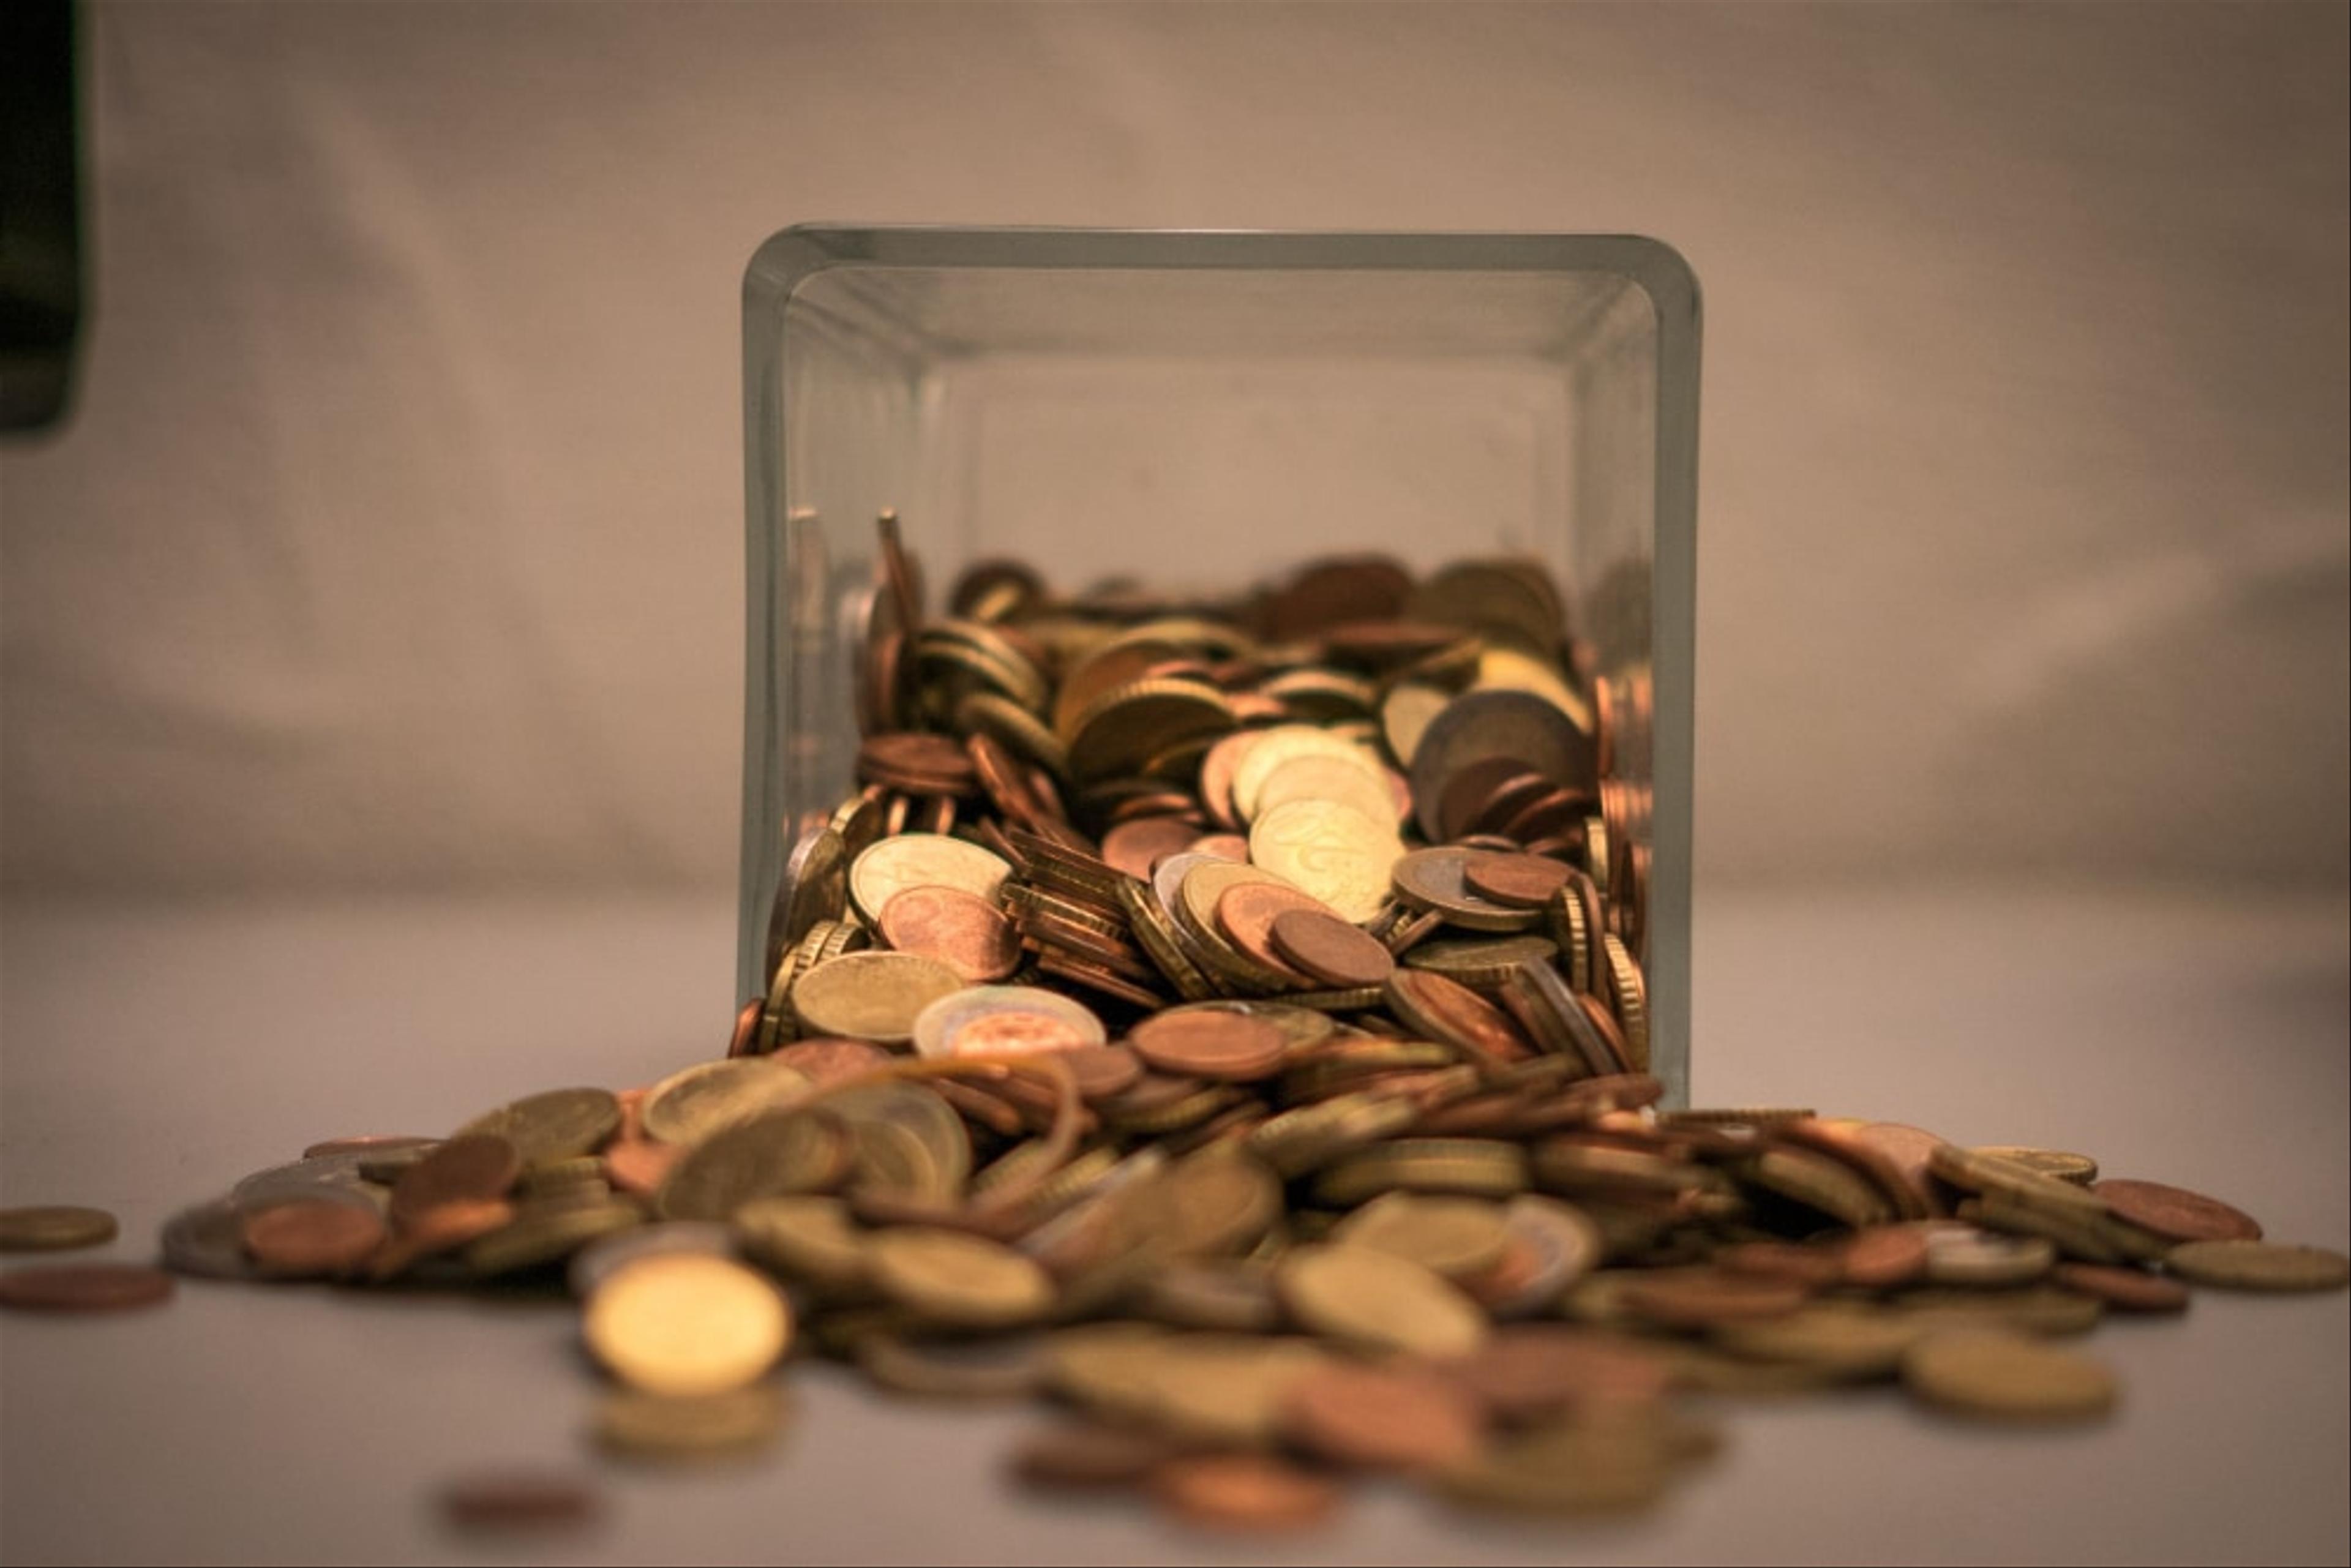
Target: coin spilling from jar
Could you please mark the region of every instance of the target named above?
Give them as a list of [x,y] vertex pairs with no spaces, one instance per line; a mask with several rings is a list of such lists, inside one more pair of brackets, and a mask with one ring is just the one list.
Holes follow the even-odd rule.
[[[820,1356],[921,1399],[1049,1401],[1060,1414],[1008,1462],[1037,1489],[1129,1492],[1189,1524],[1284,1531],[1330,1519],[1352,1474],[1407,1473],[1462,1507],[1573,1516],[1646,1508],[1721,1443],[1682,1395],[1771,1394],[1897,1381],[1926,1406],[1970,1421],[2095,1421],[2119,1396],[2104,1365],[2065,1344],[2109,1314],[2180,1312],[2192,1286],[2273,1291],[2342,1288],[2351,1267],[2337,1252],[2274,1244],[2239,1209],[2058,1150],[1959,1147],[1919,1128],[1778,1106],[1671,1111],[1650,1068],[1650,684],[1571,631],[1559,586],[1527,560],[1466,560],[1418,578],[1385,558],[1331,559],[1232,602],[1160,600],[1129,587],[1064,598],[1017,562],[970,567],[935,616],[886,516],[876,580],[858,609],[857,746],[840,800],[781,825],[761,991],[743,1002],[722,1051],[638,1088],[560,1087],[486,1112],[439,1137],[334,1138],[171,1221],[163,1260],[186,1275],[463,1289],[486,1280],[568,1281],[607,1388],[590,1436],[616,1458],[736,1455],[771,1444],[785,1421],[784,1366]],[[0,1306],[73,1312],[160,1300],[169,1291],[83,1265],[0,1275]],[[501,1526],[593,1512],[574,1489],[484,1477],[450,1485]],[[107,1217],[48,1208],[0,1215],[0,1245],[47,1249],[105,1238]]]

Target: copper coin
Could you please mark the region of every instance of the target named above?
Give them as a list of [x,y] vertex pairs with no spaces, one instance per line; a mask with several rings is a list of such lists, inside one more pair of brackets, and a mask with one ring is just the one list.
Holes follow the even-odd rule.
[[[1539,789],[1548,782],[1541,774],[1531,772],[1515,758],[1503,757],[1470,764],[1445,782],[1436,806],[1433,841],[1460,841],[1474,835],[1474,826],[1486,810],[1488,803],[1516,789],[1526,779]],[[1506,841],[1495,847],[1501,852],[1516,852],[1515,841]],[[1425,825],[1427,821],[1427,812],[1419,813]]]
[[1039,1487],[1091,1490],[1135,1486],[1146,1481],[1160,1466],[1189,1451],[1172,1437],[1144,1428],[1072,1421],[1032,1435],[1017,1448],[1010,1467],[1020,1480]]
[[1082,1046],[1062,1052],[1060,1059],[1071,1070],[1081,1097],[1089,1101],[1106,1100],[1134,1087],[1144,1075],[1144,1065],[1133,1051],[1120,1045]]
[[1384,945],[1358,927],[1330,914],[1315,910],[1293,909],[1276,914],[1270,925],[1271,947],[1291,966],[1326,986],[1356,988],[1383,985],[1395,968],[1394,957]]
[[988,983],[1008,978],[1018,966],[1020,953],[1018,931],[1011,921],[991,902],[962,889],[936,885],[910,888],[893,896],[879,915],[881,934],[893,950],[936,959],[972,983]]
[[1489,1063],[1500,1064],[1524,1060],[1535,1052],[1506,1013],[1468,988],[1433,971],[1402,968],[1395,970],[1384,983],[1388,999],[1403,1019],[1413,1028],[1470,1052]]
[[495,1199],[504,1196],[521,1174],[521,1156],[511,1142],[496,1134],[476,1134],[450,1138],[401,1174],[391,1188],[390,1214],[395,1225],[420,1210],[452,1202]]
[[764,1007],[764,997],[753,997],[739,1011],[731,1033],[726,1055],[730,1060],[753,1054]]
[[958,1056],[1018,1055],[1065,1051],[1091,1043],[1069,1019],[1040,1011],[1011,1010],[979,1014],[956,1027],[952,1039],[952,1054]]
[[2119,1217],[2169,1240],[2180,1241],[2261,1239],[2263,1228],[2252,1217],[2217,1199],[2165,1184],[2130,1179],[2107,1179],[2095,1182],[2091,1188]]
[[594,1519],[601,1510],[599,1495],[583,1481],[559,1475],[493,1473],[465,1478],[443,1487],[440,1498],[443,1513],[450,1523],[462,1529],[508,1531],[578,1527]]
[[1782,1279],[1742,1275],[1706,1269],[1656,1270],[1625,1283],[1619,1295],[1624,1305],[1642,1317],[1670,1327],[1693,1328],[1784,1315],[1802,1306],[1810,1293],[1804,1286]]
[[1876,1150],[1899,1175],[1917,1203],[1925,1205],[1929,1218],[1948,1215],[1948,1205],[1942,1202],[1937,1184],[1931,1179],[1928,1164],[1932,1152],[1948,1141],[1923,1129],[1909,1124],[1888,1123],[1866,1123],[1851,1130],[1854,1139]]
[[1272,924],[1284,914],[1317,914],[1334,919],[1327,904],[1299,889],[1270,882],[1239,883],[1227,889],[1217,899],[1214,915],[1218,928],[1246,954],[1281,976],[1294,972],[1277,948],[1271,936]]
[[371,1206],[312,1199],[299,1199],[262,1209],[246,1217],[241,1231],[244,1247],[265,1276],[281,1279],[316,1278],[347,1273],[371,1260],[385,1238],[385,1223]]
[[1179,1458],[1164,1463],[1153,1475],[1151,1485],[1163,1504],[1180,1518],[1194,1524],[1249,1531],[1300,1530],[1323,1522],[1336,1508],[1337,1491],[1330,1482],[1284,1460],[1269,1456],[1229,1454]]
[[802,1040],[785,1046],[773,1054],[772,1060],[802,1072],[817,1086],[867,1074],[897,1060],[889,1051],[868,1041],[843,1039],[821,1038]]
[[1332,1362],[1310,1371],[1290,1385],[1283,1396],[1281,1417],[1284,1431],[1308,1453],[1337,1463],[1365,1468],[1412,1470],[1438,1469],[1467,1459],[1479,1447],[1482,1427],[1480,1406],[1458,1385],[1426,1371]]
[[1248,841],[1240,835],[1230,833],[1208,834],[1198,838],[1188,846],[1187,852],[1202,854],[1238,863],[1249,862]]
[[1571,879],[1573,869],[1561,862],[1528,854],[1499,855],[1474,857],[1465,868],[1464,877],[1470,889],[1496,902],[1520,908],[1535,909],[1544,906]]
[[130,1265],[95,1263],[21,1268],[0,1274],[0,1308],[59,1312],[92,1312],[136,1308],[161,1303],[171,1298],[176,1286],[172,1275],[157,1269]]
[[1385,621],[1398,613],[1415,587],[1411,575],[1400,564],[1383,555],[1329,558],[1308,564],[1284,587],[1270,596],[1263,609],[1266,635],[1277,642],[1299,640],[1364,621]]
[[860,779],[911,793],[931,795],[958,795],[970,792],[977,783],[972,761],[961,744],[947,736],[915,733],[896,733],[870,736],[859,747],[858,771]]
[[1924,1278],[1929,1250],[1926,1231],[1913,1226],[1891,1225],[1865,1228],[1854,1233],[1842,1248],[1844,1282],[1868,1289],[1891,1289],[1913,1283]]
[[1813,1290],[1823,1289],[1844,1282],[1848,1277],[1847,1259],[1841,1251],[1828,1248],[1775,1241],[1740,1242],[1716,1249],[1710,1260],[1716,1267],[1734,1273],[1782,1280]]
[[1128,1043],[1144,1061],[1165,1073],[1232,1082],[1246,1082],[1269,1076],[1280,1068],[1287,1047],[1283,1030],[1265,1019],[1233,1012],[1204,1010],[1161,1012],[1136,1024]]
[[399,1274],[423,1258],[453,1250],[511,1225],[517,1213],[513,1205],[503,1199],[455,1201],[415,1212],[402,1220],[399,1228],[372,1255],[368,1265],[369,1277],[381,1281]]
[[1117,869],[1141,880],[1149,880],[1155,863],[1165,856],[1188,851],[1201,833],[1199,822],[1183,816],[1152,815],[1121,821],[1105,833],[1101,842],[1102,859]]
[[302,1158],[308,1159],[348,1154],[385,1155],[432,1145],[440,1141],[427,1136],[399,1134],[358,1134],[329,1139],[310,1145],[302,1151]]
[[640,1138],[610,1145],[602,1155],[605,1177],[614,1188],[641,1197],[652,1197],[686,1151],[684,1146]]
[[1546,1417],[1562,1410],[1598,1404],[1646,1403],[1664,1396],[1672,1377],[1667,1362],[1624,1340],[1563,1325],[1526,1324],[1500,1327],[1471,1355],[1440,1364],[1440,1371],[1472,1395],[1497,1420],[1518,1421]]
[[2120,1311],[2135,1312],[2169,1312],[2186,1310],[2191,1300],[2191,1291],[2178,1281],[2124,1267],[2064,1261],[2055,1266],[2052,1278],[2062,1287],[2095,1298]]

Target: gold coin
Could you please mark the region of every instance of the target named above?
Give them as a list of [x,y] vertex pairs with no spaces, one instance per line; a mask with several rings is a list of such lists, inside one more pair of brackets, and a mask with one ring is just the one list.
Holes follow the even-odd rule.
[[647,1093],[640,1114],[645,1136],[675,1145],[695,1144],[726,1125],[785,1105],[809,1090],[810,1079],[791,1067],[758,1057],[697,1063],[664,1079]]
[[1291,761],[1307,757],[1324,757],[1357,766],[1380,786],[1385,799],[1385,775],[1375,756],[1353,740],[1311,725],[1286,725],[1261,731],[1236,770],[1232,781],[1232,801],[1240,821],[1252,821],[1263,811],[1259,796],[1272,774]]
[[1353,807],[1376,821],[1400,818],[1398,793],[1385,770],[1365,751],[1351,757],[1325,754],[1296,756],[1282,763],[1265,779],[1258,792],[1256,815],[1262,816],[1294,800],[1316,800]]
[[730,1125],[690,1148],[670,1170],[655,1195],[655,1207],[664,1218],[727,1221],[740,1206],[754,1199],[827,1190],[840,1183],[851,1169],[852,1149],[848,1134],[833,1115],[784,1110]]
[[744,1255],[793,1280],[841,1294],[855,1291],[865,1282],[869,1266],[867,1238],[840,1197],[803,1196],[759,1198],[737,1207],[730,1221]]
[[1891,1376],[1898,1371],[1907,1351],[1933,1328],[1930,1322],[1921,1317],[1851,1302],[1829,1301],[1813,1303],[1775,1318],[1720,1324],[1713,1332],[1714,1342],[1735,1354],[1761,1361],[1792,1363],[1826,1369],[1844,1376],[1862,1378]]
[[525,1166],[595,1153],[620,1129],[622,1116],[616,1097],[604,1089],[580,1088],[551,1091],[528,1096],[480,1116],[458,1128],[452,1137],[485,1133],[503,1137],[513,1145]]
[[2097,1179],[2100,1166],[2092,1156],[2071,1152],[2020,1145],[1985,1145],[1973,1148],[1972,1153],[2006,1161],[2055,1179],[2086,1186]]
[[788,1407],[784,1392],[776,1386],[754,1386],[721,1394],[691,1397],[674,1397],[630,1390],[616,1391],[599,1403],[593,1430],[597,1442],[613,1452],[636,1458],[684,1460],[764,1448],[780,1432]]
[[1088,706],[1070,728],[1069,767],[1071,777],[1080,782],[1137,774],[1155,755],[1183,742],[1203,740],[1234,728],[1235,714],[1221,691],[1204,682],[1182,679],[1144,679],[1110,691]]
[[2011,1334],[1984,1330],[1959,1330],[1929,1335],[1909,1349],[1901,1362],[1905,1383],[1923,1401],[1956,1413],[1993,1419],[2032,1422],[2083,1421],[2105,1416],[2116,1403],[2116,1385],[2111,1372],[2096,1362]]
[[857,856],[850,868],[849,885],[853,902],[868,925],[878,925],[882,910],[899,894],[914,887],[942,886],[966,892],[993,903],[1012,870],[1008,862],[989,851],[939,833],[902,833],[879,841]]
[[1436,686],[1403,681],[1392,688],[1382,703],[1380,713],[1383,737],[1398,766],[1408,770],[1421,737],[1451,698],[1450,694]]
[[1531,1180],[1528,1155],[1521,1145],[1485,1138],[1395,1138],[1344,1156],[1328,1166],[1316,1179],[1313,1192],[1320,1201],[1343,1207],[1361,1203],[1384,1193],[1398,1191],[1504,1199],[1526,1189]]
[[764,1375],[782,1355],[790,1340],[791,1314],[776,1286],[744,1266],[716,1256],[679,1253],[644,1257],[622,1268],[599,1286],[586,1306],[581,1332],[597,1360],[627,1385],[649,1393],[674,1396],[707,1396],[744,1388]]
[[1333,1229],[1332,1239],[1403,1257],[1448,1280],[1462,1281],[1487,1271],[1500,1260],[1510,1242],[1510,1232],[1501,1206],[1479,1199],[1395,1192],[1380,1197],[1351,1215]]
[[1453,1285],[1417,1263],[1365,1247],[1326,1243],[1291,1249],[1276,1266],[1276,1288],[1290,1314],[1311,1332],[1366,1349],[1396,1351],[1430,1358],[1466,1355],[1477,1349],[1488,1333],[1483,1312]]
[[2274,1292],[2332,1291],[2351,1284],[2351,1259],[2328,1249],[2247,1239],[2190,1241],[2171,1249],[2165,1265],[2172,1272],[2199,1284],[2229,1289]]
[[1393,822],[1383,822],[1348,806],[1299,799],[1256,819],[1249,834],[1251,861],[1322,901],[1344,919],[1360,924],[1378,915],[1386,903],[1392,871],[1405,851]]
[[979,1237],[945,1229],[903,1227],[876,1233],[871,1245],[872,1281],[887,1298],[943,1326],[973,1329],[1001,1329],[1040,1319],[1052,1305],[1053,1287],[1045,1271],[1028,1257]]
[[818,965],[800,975],[792,988],[791,1004],[803,1027],[828,1036],[893,1044],[911,1041],[916,1018],[934,1001],[966,988],[967,982],[950,965],[917,955],[885,951],[848,954]]
[[643,1225],[646,1217],[638,1206],[605,1197],[577,1205],[560,1200],[538,1202],[517,1211],[508,1224],[468,1244],[461,1256],[467,1269],[476,1276],[487,1278],[563,1260],[593,1240]]
[[2056,1262],[2056,1248],[2046,1238],[1999,1236],[1969,1226],[1930,1228],[1927,1233],[1926,1278],[1938,1284],[1999,1286],[2026,1283],[2046,1275]]
[[1479,653],[1478,672],[1471,684],[1472,690],[1515,690],[1530,693],[1553,705],[1587,735],[1595,727],[1590,705],[1566,683],[1553,664],[1510,647],[1489,643]]
[[69,1206],[39,1206],[0,1209],[0,1252],[69,1249],[99,1245],[114,1238],[119,1228],[114,1216],[101,1209]]

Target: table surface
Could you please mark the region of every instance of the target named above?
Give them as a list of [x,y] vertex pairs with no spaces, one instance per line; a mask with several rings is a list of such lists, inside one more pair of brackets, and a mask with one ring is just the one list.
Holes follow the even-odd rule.
[[[2123,1375],[2126,1400],[2114,1420],[2085,1433],[1986,1431],[1921,1414],[1891,1390],[1722,1405],[1726,1453],[1650,1517],[1541,1528],[1458,1517],[1405,1487],[1363,1485],[1330,1531],[1293,1542],[1204,1541],[1124,1502],[1069,1505],[1020,1493],[1000,1476],[1003,1452],[1036,1413],[887,1402],[833,1367],[796,1369],[787,1439],[761,1458],[683,1473],[597,1465],[580,1438],[595,1394],[568,1308],[187,1281],[167,1308],[111,1318],[0,1321],[0,1561],[536,1561],[542,1542],[514,1549],[447,1534],[432,1504],[437,1484],[475,1466],[593,1467],[610,1503],[599,1528],[542,1542],[548,1561],[1122,1562],[2343,1562],[2351,1557],[2351,1297],[2257,1299],[2201,1292],[2185,1320],[2109,1324],[2085,1346]],[[124,1222],[106,1257],[143,1259],[170,1212],[329,1134],[443,1129],[506,1097],[565,1082],[638,1083],[715,1051],[733,951],[727,908],[704,903],[141,910],[16,905],[0,914],[0,1203],[96,1203]],[[1703,1103],[1788,1103],[1928,1125],[1963,1143],[2032,1143],[2093,1153],[2111,1174],[2154,1176],[2223,1196],[2263,1218],[2273,1237],[2345,1248],[2351,1197],[2345,903],[1983,890],[1705,894],[1697,926],[1696,1086]]]

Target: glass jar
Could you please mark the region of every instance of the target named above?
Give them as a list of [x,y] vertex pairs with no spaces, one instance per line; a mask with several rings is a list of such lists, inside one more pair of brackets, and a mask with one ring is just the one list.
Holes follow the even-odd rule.
[[1687,1090],[1694,533],[1700,303],[1693,274],[1671,247],[1638,236],[799,226],[776,234],[753,256],[745,280],[744,339],[748,621],[738,997],[762,993],[765,928],[796,822],[851,792],[856,750],[856,610],[874,582],[877,513],[893,508],[933,582],[990,556],[1024,559],[1062,588],[1123,576],[1159,588],[1232,591],[1316,557],[1381,552],[1422,570],[1467,557],[1532,556],[1562,585],[1578,652],[1603,715],[1614,867],[1639,879],[1652,1065],[1679,1104]]

